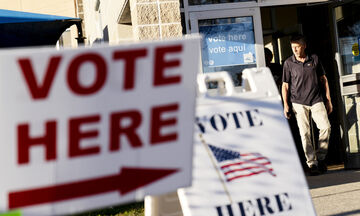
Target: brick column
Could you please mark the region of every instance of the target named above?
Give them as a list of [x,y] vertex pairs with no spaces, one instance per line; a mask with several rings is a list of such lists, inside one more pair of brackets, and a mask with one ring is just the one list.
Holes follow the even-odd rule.
[[130,0],[131,20],[132,18],[133,31],[135,40],[164,39],[162,38],[178,37],[182,36],[182,30],[180,13],[179,4],[179,0]]

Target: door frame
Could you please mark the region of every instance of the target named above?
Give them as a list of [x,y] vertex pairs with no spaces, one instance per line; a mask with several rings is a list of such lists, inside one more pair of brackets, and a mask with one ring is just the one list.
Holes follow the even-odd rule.
[[348,133],[349,129],[348,122],[346,102],[345,97],[349,95],[358,94],[359,92],[357,85],[353,85],[345,86],[344,83],[350,82],[355,82],[360,80],[360,73],[357,73],[344,75],[344,67],[343,62],[340,51],[340,44],[338,28],[336,17],[336,8],[340,6],[348,4],[354,1],[351,0],[345,0],[342,2],[336,2],[331,5],[332,12],[332,16],[334,28],[335,46],[335,59],[338,70],[338,75],[339,79],[338,83],[340,92],[341,101],[338,102],[342,103],[339,105],[340,109],[340,121],[341,127],[340,134],[344,150],[344,162],[345,168],[360,168],[360,153],[352,153],[350,147],[351,149],[351,140]]

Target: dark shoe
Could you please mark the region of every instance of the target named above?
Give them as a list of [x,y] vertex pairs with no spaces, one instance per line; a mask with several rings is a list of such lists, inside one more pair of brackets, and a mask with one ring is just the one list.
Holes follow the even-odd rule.
[[322,174],[327,172],[327,166],[324,160],[320,160],[319,162],[318,160],[318,168],[320,173],[322,173]]
[[320,174],[320,172],[317,165],[312,165],[309,170],[310,177],[311,176],[315,176]]

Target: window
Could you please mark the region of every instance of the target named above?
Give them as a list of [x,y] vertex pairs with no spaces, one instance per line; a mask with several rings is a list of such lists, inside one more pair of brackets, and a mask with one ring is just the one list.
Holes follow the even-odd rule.
[[202,55],[203,71],[204,73],[220,71],[226,71],[230,73],[233,79],[235,86],[241,85],[241,73],[245,68],[256,67],[255,40],[254,33],[253,16],[246,16],[244,17],[239,17],[223,18],[199,20],[199,33],[203,34],[202,47]]

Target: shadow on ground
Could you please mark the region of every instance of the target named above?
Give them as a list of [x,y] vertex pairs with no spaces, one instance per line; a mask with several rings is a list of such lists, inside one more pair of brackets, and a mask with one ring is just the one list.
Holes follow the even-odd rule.
[[354,170],[347,170],[343,168],[338,168],[332,169],[330,168],[328,172],[325,174],[320,175],[316,176],[306,176],[309,188],[312,189],[330,186],[340,185],[350,183],[356,182],[360,182],[360,169]]

